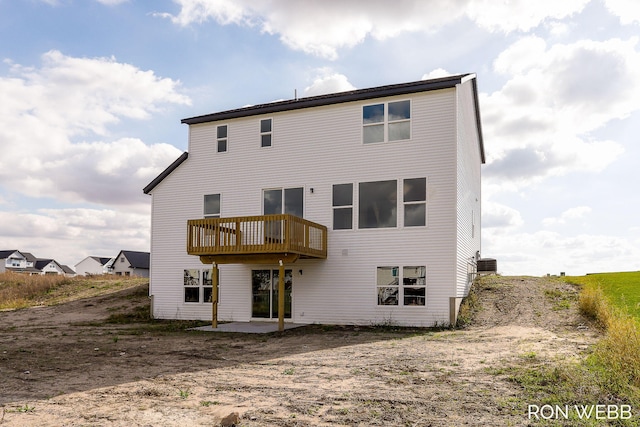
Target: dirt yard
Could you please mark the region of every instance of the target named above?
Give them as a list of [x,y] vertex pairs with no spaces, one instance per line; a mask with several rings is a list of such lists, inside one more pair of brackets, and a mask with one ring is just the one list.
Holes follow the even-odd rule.
[[57,306],[0,313],[0,426],[216,426],[224,416],[237,412],[241,426],[487,426],[526,425],[528,421],[518,385],[498,373],[500,368],[522,364],[528,358],[552,362],[582,355],[599,336],[577,313],[575,288],[560,281],[544,278],[494,277],[479,289],[481,308],[471,326],[461,330],[409,330],[393,328],[335,327],[310,326],[268,335],[249,335],[173,330],[167,323],[115,324],[104,322],[110,314],[130,312],[149,303],[143,287],[96,298],[81,300]]

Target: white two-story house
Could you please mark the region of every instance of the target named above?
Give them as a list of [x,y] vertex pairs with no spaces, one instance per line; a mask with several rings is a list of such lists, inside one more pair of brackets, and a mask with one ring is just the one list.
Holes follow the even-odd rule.
[[480,253],[481,167],[485,160],[475,74],[454,76],[257,105],[181,120],[189,126],[189,149],[143,190],[152,196],[150,293],[155,318],[242,321],[281,319],[297,323],[427,326],[454,323],[461,300],[467,295]]

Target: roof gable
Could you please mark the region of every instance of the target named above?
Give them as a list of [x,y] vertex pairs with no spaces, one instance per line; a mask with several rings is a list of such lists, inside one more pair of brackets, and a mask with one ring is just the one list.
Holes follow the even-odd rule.
[[8,258],[16,252],[22,255],[22,253],[17,250],[3,250],[1,251],[0,252],[0,259],[4,259]]
[[143,189],[144,194],[148,194],[163,180],[183,163],[188,157],[188,152],[185,152],[177,159],[162,172],[150,183]]
[[129,263],[132,268],[149,269],[150,259],[150,253],[148,252],[128,251],[122,250],[116,258],[120,257],[121,254],[127,259]]
[[37,259],[35,262],[34,267],[37,269],[41,270],[49,264],[53,262],[59,266],[59,265],[55,260],[51,259]]
[[111,260],[111,258],[105,257],[101,257],[91,256],[90,258],[94,260],[104,266],[106,264]]

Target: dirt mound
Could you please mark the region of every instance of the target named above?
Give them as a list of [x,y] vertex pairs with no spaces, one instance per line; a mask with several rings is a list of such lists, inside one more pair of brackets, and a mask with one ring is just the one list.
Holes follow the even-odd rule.
[[579,290],[577,286],[565,282],[557,278],[517,277],[507,277],[493,275],[483,277],[476,283],[474,291],[480,302],[481,308],[473,318],[473,327],[491,327],[512,325],[543,328],[552,331],[571,330],[585,324],[585,318],[578,313],[577,303]]

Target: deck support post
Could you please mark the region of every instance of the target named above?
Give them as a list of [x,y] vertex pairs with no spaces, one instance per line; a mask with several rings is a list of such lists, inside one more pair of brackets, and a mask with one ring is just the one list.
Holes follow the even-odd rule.
[[218,325],[218,270],[218,266],[214,261],[212,264],[212,277],[211,275],[212,283],[212,328],[216,329]]
[[279,271],[278,294],[278,329],[280,332],[284,331],[284,321],[285,299],[285,291],[284,280],[285,270],[283,260],[279,260]]

